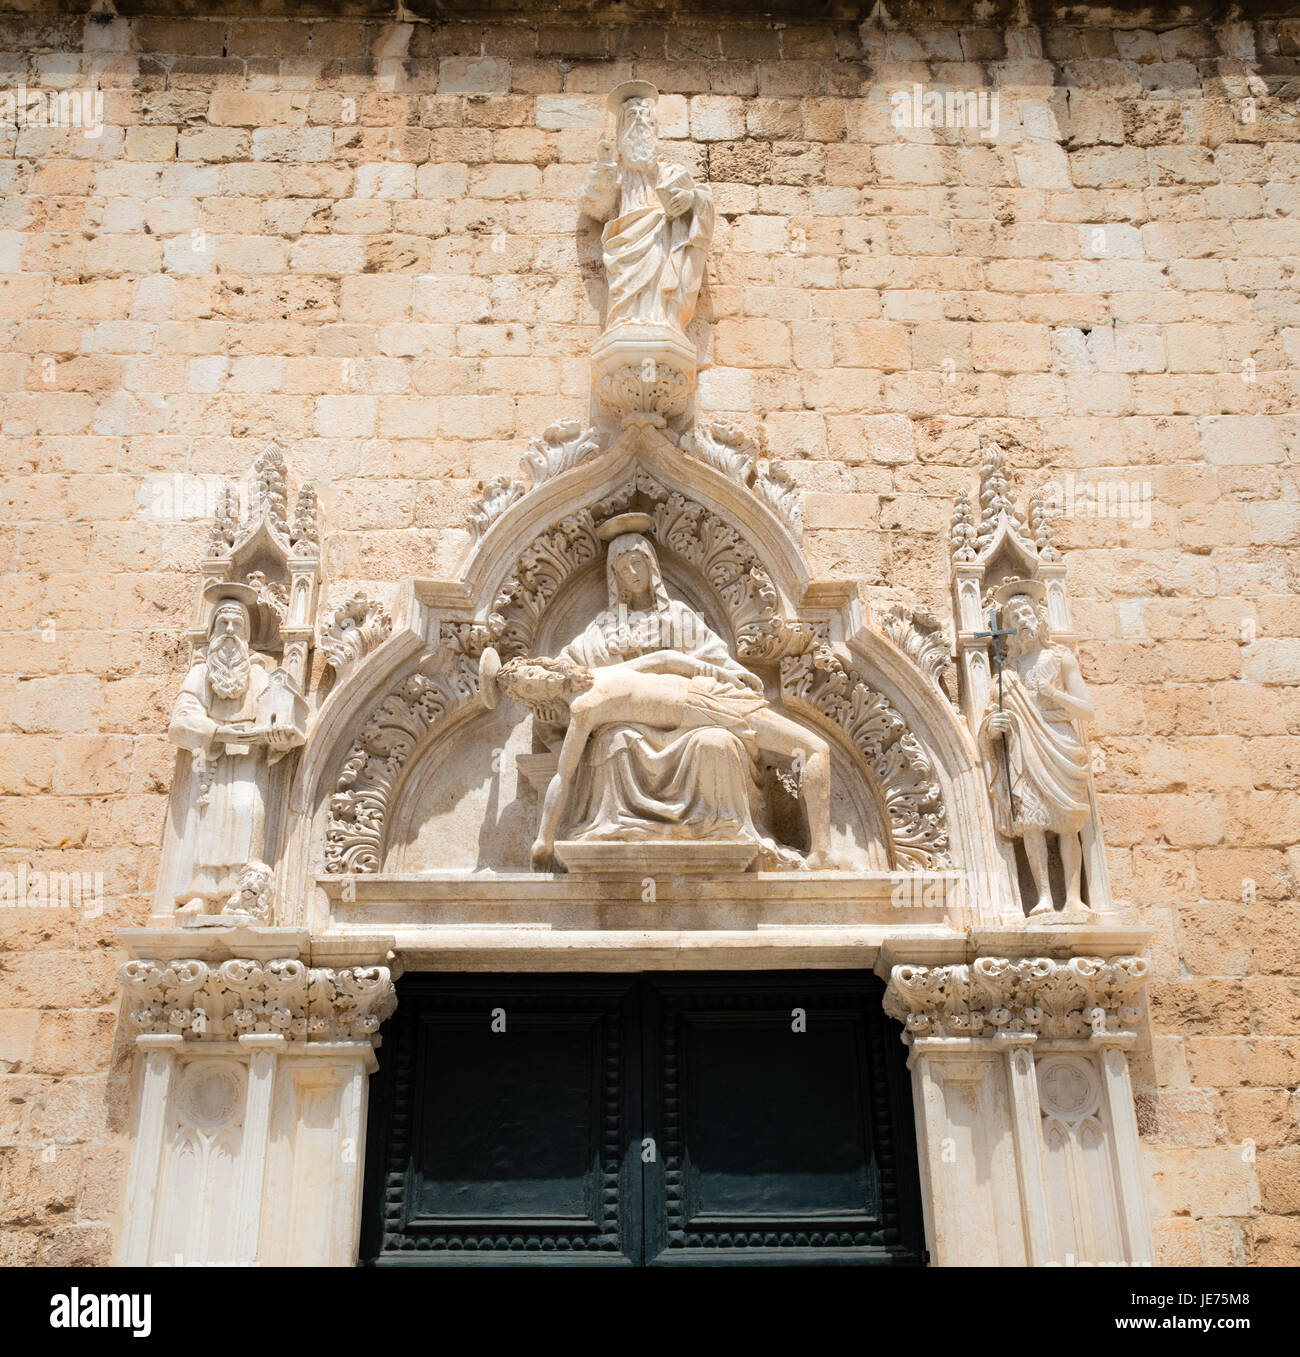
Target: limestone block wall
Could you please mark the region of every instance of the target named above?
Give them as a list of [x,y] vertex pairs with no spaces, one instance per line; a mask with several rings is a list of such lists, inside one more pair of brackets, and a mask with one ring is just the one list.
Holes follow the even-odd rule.
[[[0,91],[103,91],[101,131],[0,117],[0,399],[2,403],[0,868],[48,908],[0,908],[0,1263],[108,1262],[115,1248],[125,1167],[126,1045],[115,1045],[114,929],[147,919],[173,757],[164,737],[217,476],[242,474],[270,439],[321,493],[330,603],[413,574],[449,577],[467,548],[470,502],[550,422],[586,412],[586,357],[599,323],[598,237],[575,206],[615,82],[636,76],[659,86],[662,149],[712,185],[719,222],[695,328],[705,348],[701,409],[744,425],[806,491],[808,556],[818,576],[860,577],[873,607],[904,600],[947,615],[946,533],[953,495],[975,485],[981,437],[998,436],[1020,486],[1056,485],[1085,676],[1099,705],[1097,778],[1115,891],[1154,929],[1150,1052],[1136,1058],[1135,1083],[1157,1252],[1168,1263],[1300,1262],[1300,796],[1300,609],[1297,597],[1300,313],[1300,21],[1256,4],[1225,24],[1206,11],[997,5],[977,24],[964,5],[892,5],[844,22],[758,20],[716,9],[512,7],[470,22],[265,17],[252,2],[190,18],[143,13],[97,22],[34,5],[0,22]],[[934,91],[999,92],[982,125],[896,127],[894,112]],[[50,871],[84,894],[50,900]]]

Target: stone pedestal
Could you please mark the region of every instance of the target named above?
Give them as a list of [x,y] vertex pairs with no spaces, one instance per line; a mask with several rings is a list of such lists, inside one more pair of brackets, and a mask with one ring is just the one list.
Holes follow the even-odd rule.
[[641,877],[668,876],[715,876],[745,872],[757,854],[759,845],[752,843],[721,843],[672,840],[635,842],[586,842],[570,840],[555,843],[555,857],[570,873]]
[[628,323],[606,331],[592,349],[592,383],[601,405],[617,417],[650,412],[672,421],[688,411],[696,383],[697,360],[694,346],[668,326]]
[[[161,943],[159,955],[126,962],[120,974],[139,1055],[126,1224],[121,1260],[124,1265],[349,1265],[356,1262],[368,1078],[377,1066],[374,1051],[378,1027],[396,1003],[388,967],[310,968],[298,954],[292,929],[261,929],[261,934],[279,933],[289,953],[270,959],[234,954],[214,933],[174,935],[170,949],[154,930],[132,930]],[[204,949],[204,955],[177,958],[174,949],[184,943]]]

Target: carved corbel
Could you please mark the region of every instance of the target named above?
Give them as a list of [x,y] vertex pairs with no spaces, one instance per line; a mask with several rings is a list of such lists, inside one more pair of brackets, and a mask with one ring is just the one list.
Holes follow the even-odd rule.
[[359,592],[335,611],[332,621],[322,630],[321,644],[327,666],[340,680],[390,635],[393,621],[384,606]]

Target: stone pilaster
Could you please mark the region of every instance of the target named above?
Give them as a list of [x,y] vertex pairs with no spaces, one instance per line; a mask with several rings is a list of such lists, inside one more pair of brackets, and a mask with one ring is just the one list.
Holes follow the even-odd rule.
[[[355,1260],[364,1142],[367,1076],[374,1070],[379,1027],[397,1006],[393,978],[388,966],[313,967],[294,955],[280,958],[139,958],[123,964],[118,975],[126,997],[125,1019],[142,1057],[134,1115],[134,1146],[122,1260],[123,1264],[347,1265]],[[328,1144],[319,1135],[328,1126]]]
[[894,965],[884,1009],[904,1025],[912,1074],[929,1249],[939,1265],[998,1265],[1143,1264],[1151,1262],[1151,1238],[1142,1191],[1140,1152],[1125,1052],[1134,1042],[1148,962],[1134,955],[1108,958],[981,957],[969,963],[939,966]]

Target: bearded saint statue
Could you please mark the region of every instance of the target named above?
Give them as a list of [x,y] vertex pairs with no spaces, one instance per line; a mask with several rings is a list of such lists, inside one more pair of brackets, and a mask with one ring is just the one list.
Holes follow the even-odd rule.
[[267,716],[270,663],[250,646],[253,621],[266,615],[255,590],[241,584],[211,584],[205,594],[212,606],[206,654],[191,667],[174,707],[167,736],[174,744],[191,752],[198,792],[181,832],[191,854],[188,879],[175,897],[179,913],[217,913],[242,886],[241,873],[250,863],[261,867],[271,766],[303,737],[292,725],[274,724]]
[[1066,887],[1066,910],[1081,910],[1082,830],[1090,817],[1088,748],[1078,724],[1092,718],[1094,709],[1074,655],[1065,647],[1052,642],[1040,603],[1042,585],[1024,580],[1001,585],[994,598],[1001,603],[1001,624],[1015,629],[1007,644],[1001,705],[995,684],[979,730],[979,742],[998,829],[1007,838],[1022,837],[1038,897],[1031,914],[1039,917],[1053,912],[1046,833],[1057,833]]
[[608,142],[601,142],[584,189],[582,211],[605,226],[601,235],[609,295],[605,330],[630,322],[665,325],[682,335],[692,318],[713,233],[714,211],[708,190],[696,185],[684,167],[661,167],[656,156],[656,89],[645,81],[628,81],[611,92],[609,103],[617,112],[617,160]]

